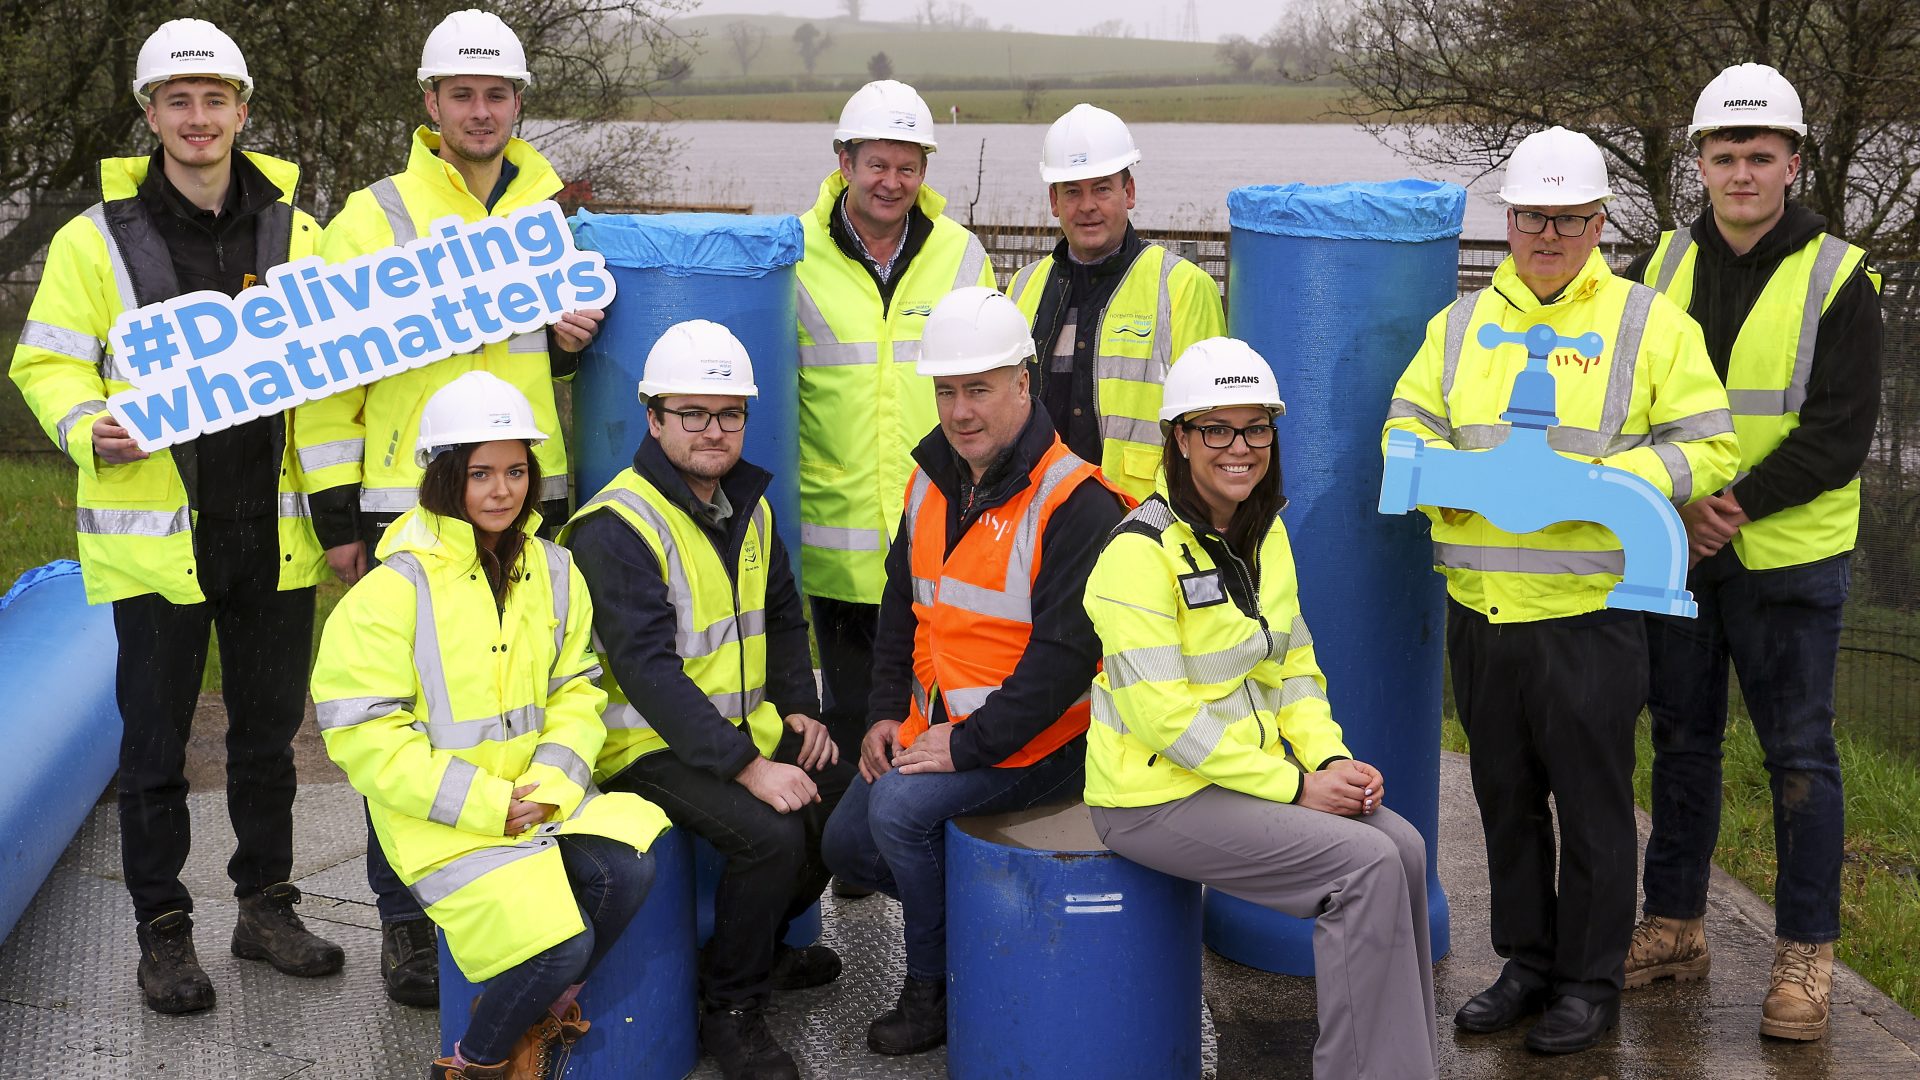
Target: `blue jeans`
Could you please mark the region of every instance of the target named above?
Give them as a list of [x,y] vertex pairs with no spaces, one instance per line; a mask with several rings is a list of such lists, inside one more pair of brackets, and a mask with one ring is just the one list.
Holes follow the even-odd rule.
[[653,882],[655,867],[653,856],[614,839],[590,835],[559,835],[559,850],[585,930],[512,967],[486,983],[459,1045],[462,1054],[470,1061],[490,1064],[506,1059],[516,1041],[568,987],[585,981],[639,909]]
[[828,866],[839,879],[882,892],[901,901],[908,975],[921,981],[944,980],[946,969],[945,824],[954,817],[1017,811],[1045,803],[1073,801],[1084,792],[1084,740],[1078,738],[1035,764],[1022,768],[985,768],[952,773],[903,774],[892,769],[870,784],[856,775],[828,823],[821,847]]
[[1649,616],[1650,686],[1649,707],[1652,717],[1652,831],[1645,858],[1645,913],[1676,919],[1703,916],[1722,803],[1721,759],[1727,715],[1729,659],[1737,676],[1770,775],[1778,866],[1775,891],[1776,935],[1791,940],[1819,944],[1839,938],[1839,891],[1843,844],[1843,790],[1833,735],[1835,670],[1850,569],[1846,554],[1791,568],[1755,572],[1742,567],[1731,544],[1693,569],[1688,582],[1700,609],[1696,620]]

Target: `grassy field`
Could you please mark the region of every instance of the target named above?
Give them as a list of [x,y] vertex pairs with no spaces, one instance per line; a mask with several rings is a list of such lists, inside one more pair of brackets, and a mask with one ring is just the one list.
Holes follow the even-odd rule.
[[[1241,123],[1274,123],[1351,122],[1332,113],[1344,92],[1339,88],[1250,84],[1201,84],[1188,86],[1099,89],[1070,87],[1044,92],[1029,115],[1018,90],[928,91],[925,95],[938,120],[946,120],[948,106],[958,106],[962,119],[971,122],[1049,122],[1083,99],[1124,115],[1130,123],[1199,121]],[[664,97],[637,110],[634,119],[749,120],[833,123],[846,101],[846,93],[838,91],[805,91],[785,93],[721,94]]]

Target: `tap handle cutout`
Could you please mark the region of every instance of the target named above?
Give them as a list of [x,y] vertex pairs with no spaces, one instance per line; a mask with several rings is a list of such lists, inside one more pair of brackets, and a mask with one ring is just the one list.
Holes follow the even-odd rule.
[[1591,331],[1575,337],[1560,336],[1551,325],[1541,323],[1520,332],[1505,331],[1496,323],[1480,324],[1476,332],[1477,341],[1484,348],[1493,349],[1503,344],[1518,344],[1525,347],[1530,358],[1546,361],[1555,349],[1568,349],[1583,357],[1590,358],[1599,356],[1605,342],[1599,334]]

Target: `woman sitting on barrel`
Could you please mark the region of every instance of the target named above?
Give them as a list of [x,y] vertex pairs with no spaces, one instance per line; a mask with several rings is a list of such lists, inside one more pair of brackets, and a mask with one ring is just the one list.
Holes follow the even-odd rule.
[[1351,757],[1334,722],[1300,603],[1286,527],[1274,419],[1285,411],[1271,368],[1241,341],[1214,337],[1187,348],[1166,376],[1160,419],[1166,435],[1157,490],[1111,535],[1089,579],[1084,602],[1102,642],[1103,668],[1092,689],[1086,796],[1097,831],[1111,850],[1146,866],[1296,917],[1318,917],[1314,938],[1320,1032],[1314,1055],[1314,1077],[1432,1077],[1438,1068],[1422,838],[1384,803],[1379,771]]

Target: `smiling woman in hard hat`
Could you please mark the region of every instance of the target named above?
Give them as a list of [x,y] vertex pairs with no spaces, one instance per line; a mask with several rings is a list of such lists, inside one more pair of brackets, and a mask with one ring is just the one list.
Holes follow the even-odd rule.
[[378,552],[382,562],[344,597],[327,623],[311,688],[328,753],[368,801],[375,832],[391,864],[446,937],[449,950],[468,980],[487,983],[453,1055],[433,1062],[434,1080],[546,1077],[548,1060],[588,1029],[575,995],[638,908],[651,883],[654,868],[646,849],[669,824],[660,810],[634,794],[599,794],[589,773],[606,735],[598,665],[591,647],[592,610],[585,583],[564,550],[534,535],[541,521],[529,502],[540,475],[531,447],[544,439],[525,394],[491,373],[469,371],[432,396],[422,415],[416,460],[424,470],[417,505],[389,528]]
[[1213,337],[1190,346],[1168,373],[1159,415],[1165,435],[1156,491],[1117,528],[1098,558],[1083,598],[1105,654],[1092,691],[1085,797],[1102,840],[1113,850],[1141,864],[1298,917],[1318,917],[1314,938],[1321,1032],[1314,1053],[1314,1077],[1432,1077],[1438,1068],[1425,881],[1425,846],[1417,830],[1385,806],[1379,770],[1351,758],[1331,711],[1299,601],[1291,550],[1279,512],[1284,505],[1275,421],[1285,409],[1266,361],[1240,340]]

